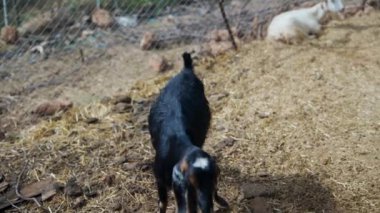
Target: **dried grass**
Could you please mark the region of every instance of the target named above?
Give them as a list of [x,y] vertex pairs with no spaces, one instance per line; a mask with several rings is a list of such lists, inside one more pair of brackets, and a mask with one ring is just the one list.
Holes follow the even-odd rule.
[[[220,193],[228,199],[234,212],[247,212],[250,207],[249,201],[239,199],[240,186],[245,182],[257,182],[273,188],[276,194],[267,201],[275,211],[286,212],[376,212],[380,207],[379,161],[380,145],[380,73],[380,39],[380,13],[375,13],[369,16],[357,17],[343,21],[331,23],[320,40],[307,42],[299,46],[273,45],[258,41],[248,44],[237,53],[229,53],[213,59],[206,59],[195,68],[203,79],[213,112],[212,127],[207,140],[205,149],[216,157],[222,169]],[[53,174],[62,182],[66,182],[71,176],[75,176],[81,184],[100,192],[96,198],[88,198],[87,204],[82,209],[72,209],[73,201],[60,194],[43,205],[59,212],[89,211],[112,212],[116,203],[121,203],[125,212],[153,212],[157,206],[156,190],[151,170],[143,166],[130,170],[123,169],[123,165],[116,163],[121,156],[126,156],[127,162],[140,162],[144,165],[150,165],[154,153],[150,144],[146,120],[151,100],[174,73],[168,73],[149,80],[137,82],[130,92],[134,100],[130,112],[119,114],[112,111],[112,106],[97,103],[73,108],[57,119],[42,121],[31,128],[23,131],[21,137],[13,143],[2,143],[0,156],[2,161],[1,169],[9,177],[21,170],[23,164],[22,149],[27,150],[29,158],[34,159],[33,169],[28,172],[28,180],[35,180]],[[108,175],[115,175],[116,179],[113,185],[107,186],[104,180]],[[88,124],[84,121],[91,117],[100,118],[100,123]],[[34,211],[36,207],[30,204],[19,207],[26,211]],[[228,139],[236,142],[229,146],[219,146]],[[170,202],[170,209],[174,210],[174,202]]]

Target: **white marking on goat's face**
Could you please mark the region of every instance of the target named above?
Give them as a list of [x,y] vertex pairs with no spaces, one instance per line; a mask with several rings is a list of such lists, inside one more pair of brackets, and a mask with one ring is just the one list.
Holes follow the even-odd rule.
[[207,158],[197,158],[193,164],[193,167],[198,168],[204,169],[208,167],[209,162]]
[[341,12],[344,8],[344,6],[342,0],[327,0],[327,10],[331,11],[332,12]]

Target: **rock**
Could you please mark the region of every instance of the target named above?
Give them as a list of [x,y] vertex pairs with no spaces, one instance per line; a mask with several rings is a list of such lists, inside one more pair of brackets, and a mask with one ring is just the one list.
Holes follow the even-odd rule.
[[273,113],[269,112],[259,112],[257,113],[259,118],[262,119],[267,118]]
[[91,30],[84,30],[81,32],[81,36],[79,36],[83,39],[88,37],[89,36],[94,35],[95,31]]
[[370,0],[368,3],[368,5],[374,8],[375,9],[380,9],[380,1],[378,0]]
[[152,68],[154,72],[158,72],[161,73],[167,71],[170,67],[170,66],[167,59],[163,56],[155,55],[149,60],[149,64],[151,68]]
[[148,171],[148,170],[152,169],[152,164],[150,163],[144,163],[139,165],[139,169],[144,172]]
[[0,71],[0,80],[3,80],[10,77],[12,75],[8,72],[4,71]]
[[257,197],[251,200],[250,201],[248,206],[251,211],[255,213],[272,213],[273,211],[269,203],[268,202],[267,198]]
[[343,14],[344,18],[346,18],[354,16],[363,9],[361,8],[363,7],[356,5],[347,5],[344,10]]
[[98,194],[96,191],[92,190],[88,187],[85,187],[83,191],[85,196],[88,198],[93,198],[97,196]]
[[113,109],[113,111],[114,111],[118,113],[123,113],[127,111],[127,110],[132,108],[133,107],[129,104],[125,103],[119,103],[115,105]]
[[227,92],[221,92],[223,93],[218,93],[211,95],[209,99],[211,103],[212,102],[216,102],[221,100],[229,96],[229,93]]
[[123,170],[127,171],[136,169],[138,167],[138,163],[136,162],[132,162],[134,163],[124,163],[122,167],[123,169]]
[[5,181],[0,181],[0,193],[1,193],[6,190],[9,186],[9,183]]
[[110,209],[113,211],[120,211],[122,209],[122,205],[120,201],[116,201],[112,203],[111,202]]
[[176,17],[172,15],[169,15],[165,17],[162,19],[162,24],[170,25],[171,24],[175,24],[177,23],[177,19]]
[[110,103],[112,100],[112,98],[107,96],[103,97],[100,101],[101,104],[105,104],[105,105]]
[[73,106],[73,104],[71,101],[63,100],[52,100],[54,101],[50,101],[40,104],[32,113],[36,114],[40,116],[50,116],[60,111],[65,111]]
[[125,156],[119,156],[114,159],[115,164],[118,164],[116,165],[121,164],[122,164],[128,161],[128,158]]
[[85,204],[86,206],[86,200],[82,197],[77,197],[73,203],[73,208],[75,209],[82,208]]
[[207,43],[203,43],[205,44],[197,45],[195,48],[194,58],[195,57],[200,57],[207,56],[211,56],[211,49],[209,44]]
[[111,103],[115,105],[119,103],[123,103],[130,104],[132,103],[132,98],[128,95],[117,95],[113,97],[111,101]]
[[233,146],[236,142],[236,140],[232,138],[227,138],[225,139],[214,146],[214,147],[216,151],[220,151],[227,147],[229,147]]
[[140,48],[143,50],[148,50],[152,48],[153,48],[153,47],[155,43],[155,34],[151,32],[145,32],[140,42]]
[[82,195],[83,193],[82,189],[78,184],[75,177],[71,177],[67,182],[64,190],[64,194],[70,197],[78,197]]
[[220,40],[221,41],[228,41],[230,40],[230,36],[228,30],[224,29],[222,30],[218,30],[218,31],[217,33]]
[[0,141],[4,140],[6,137],[5,132],[4,132],[0,130]]
[[222,40],[221,39],[219,36],[218,30],[216,29],[214,30],[213,30],[207,35],[209,36],[207,36],[210,41],[214,41],[218,42]]
[[136,27],[138,24],[138,16],[136,15],[132,15],[134,16],[123,16],[115,17],[115,21],[121,26],[126,27]]
[[112,175],[107,175],[103,180],[103,181],[106,185],[110,187],[111,186],[115,183],[115,179],[116,179],[115,175],[111,174]]
[[87,119],[86,118],[85,123],[90,124],[94,124],[99,122],[99,119],[94,117],[91,117]]
[[[230,41],[230,37],[229,33],[227,29],[216,29],[212,31],[208,34],[208,39],[211,41],[219,42],[222,41]],[[234,27],[232,29],[231,27],[232,34],[236,40],[236,38],[242,38],[244,35],[242,31],[237,29],[238,28]]]
[[270,174],[268,172],[264,171],[260,171],[257,173],[257,177],[258,176],[262,178],[266,178],[269,177]]
[[17,41],[19,37],[18,36],[18,32],[16,28],[12,26],[6,26],[1,29],[1,39],[7,43],[8,44],[15,44]]
[[233,46],[231,42],[223,41],[225,42],[215,42],[213,41],[209,43],[209,45],[211,50],[211,54],[214,56],[220,55],[221,54],[233,48]]
[[102,9],[95,9],[91,16],[91,19],[92,23],[96,24],[97,26],[102,28],[106,28],[111,26],[113,22],[113,19],[109,11]]
[[62,192],[64,188],[64,184],[59,182],[55,182],[55,183],[49,185],[42,191],[41,196],[41,201],[45,201],[51,198],[57,194],[58,192]]
[[375,8],[371,6],[367,6],[364,8],[364,12],[362,13],[366,14],[369,14],[375,11]]
[[258,183],[246,183],[241,186],[241,191],[242,199],[249,199],[255,197],[269,197],[274,195],[275,191],[272,187],[268,186]]

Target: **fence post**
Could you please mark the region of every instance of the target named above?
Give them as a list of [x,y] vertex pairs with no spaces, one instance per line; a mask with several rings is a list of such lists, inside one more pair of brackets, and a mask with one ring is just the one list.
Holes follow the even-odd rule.
[[4,22],[5,26],[8,26],[8,17],[7,8],[7,4],[6,0],[3,0],[3,8]]
[[99,9],[100,7],[100,0],[96,0],[96,8]]
[[234,38],[232,31],[230,27],[228,19],[225,12],[223,2],[224,4],[224,0],[218,0],[221,13],[225,23],[227,29],[230,37],[230,39],[235,50],[237,50],[237,45]]

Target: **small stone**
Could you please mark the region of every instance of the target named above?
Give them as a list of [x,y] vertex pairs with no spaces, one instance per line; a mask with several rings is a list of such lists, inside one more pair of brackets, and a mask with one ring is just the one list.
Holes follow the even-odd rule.
[[109,104],[112,100],[112,98],[107,96],[103,97],[100,101],[101,104]]
[[347,5],[345,8],[343,13],[344,17],[345,18],[355,16],[358,12],[362,10],[362,7],[358,5]]
[[73,208],[76,209],[81,208],[86,204],[86,200],[82,197],[77,197],[79,198],[76,198],[73,204]]
[[152,168],[152,164],[146,163],[142,164],[139,165],[141,171],[145,172],[151,169]]
[[94,124],[99,122],[99,119],[94,117],[91,117],[87,119],[86,118],[85,123],[90,124]]
[[220,151],[226,148],[226,147],[230,147],[234,145],[236,142],[236,140],[232,138],[227,138],[217,144],[214,148],[218,151]]
[[12,75],[8,72],[4,71],[0,71],[0,80],[3,80],[10,77]]
[[123,103],[130,104],[132,103],[132,98],[128,95],[117,95],[113,97],[111,101],[111,103],[115,105],[119,103]]
[[1,29],[1,39],[7,43],[8,44],[15,44],[19,38],[17,29],[15,27],[11,26],[6,26]]
[[67,182],[64,191],[65,195],[69,196],[70,197],[78,197],[82,195],[83,193],[82,188],[77,184],[76,179],[74,176],[73,178],[70,178]]
[[214,56],[216,56],[226,52],[227,51],[233,48],[232,43],[228,41],[216,42],[213,41],[209,43],[209,45],[211,50],[211,54]]
[[92,190],[88,187],[85,187],[83,191],[84,191],[84,195],[89,198],[93,198],[97,196],[98,194],[96,191]]
[[73,104],[71,101],[63,100],[52,100],[54,101],[49,101],[41,104],[33,111],[31,112],[41,116],[50,116],[60,111],[65,111],[73,106]]
[[268,199],[266,198],[261,197],[257,197],[251,200],[250,199],[249,205],[249,209],[253,211],[251,212],[258,213],[272,213],[273,211],[271,207],[268,202]]
[[110,204],[112,205],[110,207],[112,211],[120,211],[122,209],[122,205],[121,202],[117,201]]
[[83,30],[81,34],[81,38],[84,39],[90,36],[94,35],[95,31],[91,30]]
[[264,185],[259,183],[246,183],[241,186],[241,192],[244,200],[245,199],[249,199],[255,197],[269,197],[274,195],[274,189],[269,186]]
[[0,141],[3,141],[6,137],[5,132],[4,132],[0,130]]
[[114,162],[116,163],[114,164],[122,164],[128,161],[128,160],[127,156],[123,155],[124,156],[119,156],[115,158]]
[[148,50],[152,48],[153,48],[153,47],[155,43],[155,34],[151,32],[145,32],[140,42],[140,48],[143,50]]
[[269,173],[264,171],[261,171],[257,173],[257,177],[258,176],[262,178],[265,178],[270,176],[270,174]]
[[102,9],[94,9],[96,10],[92,13],[91,20],[91,21],[99,27],[106,28],[111,26],[113,22],[113,20],[111,14],[110,15],[109,11]]
[[107,175],[103,180],[103,181],[106,185],[110,187],[111,186],[115,183],[115,179],[116,179],[115,175],[111,174],[113,175]]
[[326,165],[331,164],[332,160],[332,158],[330,157],[327,158],[323,160],[323,165]]
[[222,40],[221,39],[219,36],[218,31],[216,28],[215,30],[213,30],[208,34],[208,38],[209,40],[218,42]]
[[118,113],[123,113],[127,111],[127,110],[132,108],[133,107],[129,104],[125,103],[119,103],[114,106],[114,111]]
[[3,182],[0,182],[0,193],[4,191],[9,187],[9,183],[5,181],[1,181]]
[[132,162],[134,163],[124,163],[122,167],[123,169],[123,170],[127,171],[129,170],[133,170],[137,168],[138,164],[137,162]]
[[271,114],[271,112],[258,112],[258,117],[261,119],[268,118]]
[[161,73],[167,71],[170,67],[168,60],[163,56],[155,55],[149,61],[149,65],[152,69],[154,72],[158,72]]

